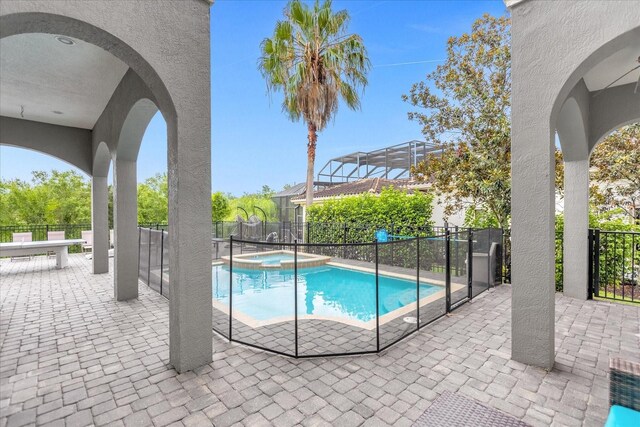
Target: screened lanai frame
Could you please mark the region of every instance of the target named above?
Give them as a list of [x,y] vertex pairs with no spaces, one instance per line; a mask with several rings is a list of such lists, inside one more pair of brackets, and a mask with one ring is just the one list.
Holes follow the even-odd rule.
[[315,184],[321,186],[350,182],[362,179],[378,177],[388,179],[398,179],[409,178],[410,166],[416,166],[430,154],[436,154],[441,153],[441,148],[433,144],[423,141],[413,140],[407,142],[367,152],[356,152],[331,159],[319,171]]

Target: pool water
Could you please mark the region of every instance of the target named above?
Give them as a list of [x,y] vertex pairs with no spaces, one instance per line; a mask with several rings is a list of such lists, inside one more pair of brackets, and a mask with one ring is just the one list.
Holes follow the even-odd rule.
[[[375,303],[376,297],[375,274],[333,266],[326,266],[308,268],[298,271],[298,316],[313,315],[325,317],[336,317],[364,321],[375,319],[376,312]],[[259,320],[267,320],[279,317],[294,317],[294,275],[292,270],[245,270],[233,268],[233,309]],[[379,312],[380,316],[407,305],[416,302],[416,281],[379,275]],[[228,307],[229,301],[229,268],[221,265],[213,267],[213,298]],[[420,299],[444,289],[439,286],[422,283],[420,287]]]
[[255,260],[261,260],[263,265],[279,265],[283,261],[294,261],[294,255],[284,254],[273,254],[271,255],[259,255],[249,258]]

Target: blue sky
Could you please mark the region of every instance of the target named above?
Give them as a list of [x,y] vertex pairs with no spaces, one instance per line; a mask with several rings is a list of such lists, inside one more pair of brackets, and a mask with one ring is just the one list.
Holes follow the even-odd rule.
[[[284,184],[304,181],[306,170],[306,128],[303,122],[291,123],[281,111],[281,97],[277,94],[268,97],[264,81],[257,69],[260,41],[272,34],[275,22],[280,18],[287,1],[245,1],[217,0],[211,10],[212,190],[239,194],[258,190],[265,184],[280,190]],[[363,36],[373,66],[369,75],[369,83],[362,98],[362,110],[353,112],[342,106],[333,122],[319,135],[316,165],[316,172],[331,158],[359,150],[366,151],[415,139],[422,139],[419,125],[406,119],[411,106],[399,98],[436,66],[438,62],[402,65],[391,64],[441,60],[445,58],[446,39],[450,36],[469,31],[471,23],[484,13],[503,15],[506,11],[503,1],[364,1],[334,1],[334,9],[347,9],[351,15],[350,31]],[[70,169],[67,164],[47,156],[16,148],[0,146],[0,176],[4,179],[20,178],[29,179],[31,170]],[[139,182],[166,169],[166,125],[159,113],[151,122],[144,136],[138,162],[138,176]]]

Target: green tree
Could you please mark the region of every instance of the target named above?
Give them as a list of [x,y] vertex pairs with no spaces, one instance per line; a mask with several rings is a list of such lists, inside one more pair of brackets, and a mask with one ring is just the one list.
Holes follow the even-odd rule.
[[260,209],[266,213],[266,220],[270,222],[278,220],[277,211],[277,206],[268,193],[260,192],[256,193],[245,193],[242,197],[234,198],[229,200],[229,212],[226,218],[229,221],[235,221],[238,214],[246,220],[243,210],[247,212],[250,215],[255,215],[262,220],[264,220],[264,216],[260,210]]
[[159,174],[149,178],[143,183],[138,184],[138,222],[143,224],[146,223],[167,223],[168,219],[168,188],[167,173]]
[[464,225],[465,227],[476,228],[484,228],[499,227],[495,216],[485,210],[477,209],[470,207],[465,211]]
[[640,123],[636,123],[617,130],[605,138],[593,151],[590,162],[592,167],[591,180],[594,185],[591,192],[592,201],[595,197],[599,205],[623,210],[631,220],[640,223]]
[[408,95],[403,95],[403,100],[422,110],[409,113],[408,118],[421,124],[424,137],[441,148],[440,153],[431,155],[412,170],[413,176],[420,181],[432,181],[434,191],[445,201],[445,213],[450,214],[470,206],[490,212],[501,227],[508,227],[511,201],[510,151],[510,105],[511,85],[510,22],[507,17],[495,17],[486,14],[472,24],[471,32],[449,38],[447,45],[447,61],[426,76],[426,80],[413,85]]
[[211,195],[212,207],[212,222],[218,222],[222,221],[229,215],[231,211],[229,201],[222,192],[216,192]]
[[266,197],[269,198],[273,197],[273,195],[277,192],[268,185],[263,185],[262,187],[261,194]]
[[50,173],[39,171],[33,171],[31,183],[16,179],[2,182],[0,186],[0,224],[5,225],[89,223],[91,219],[91,202],[90,183],[81,175],[74,171],[61,172],[54,170]]
[[85,177],[74,171],[59,172],[54,170],[49,174],[43,173],[42,178],[36,178],[36,186],[44,188],[49,192],[49,200],[47,206],[47,222],[62,224],[87,223],[91,221],[91,190],[89,182]]
[[49,196],[43,187],[35,187],[29,183],[18,179],[3,182],[6,194],[3,198],[3,206],[0,208],[7,213],[6,220],[11,222],[2,225],[10,225],[43,224],[47,222],[47,207],[49,200]]
[[323,130],[338,110],[339,97],[352,110],[360,108],[359,90],[367,85],[367,75],[370,65],[362,38],[356,34],[347,34],[349,15],[346,10],[333,12],[331,0],[318,1],[310,6],[299,0],[292,0],[284,10],[285,20],[277,22],[272,38],[263,39],[260,48],[259,68],[266,81],[269,91],[282,91],[284,95],[282,108],[293,122],[303,119],[307,126],[307,154],[306,205],[311,206],[313,199],[313,182],[316,151],[317,133]]

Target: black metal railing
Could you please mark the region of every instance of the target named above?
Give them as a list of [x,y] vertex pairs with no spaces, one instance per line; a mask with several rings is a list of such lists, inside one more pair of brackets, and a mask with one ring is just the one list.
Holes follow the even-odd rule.
[[291,243],[295,240],[302,240],[304,227],[303,223],[293,222],[259,222],[253,223],[242,221],[221,221],[212,223],[212,237],[216,239],[228,239],[232,236],[238,239],[257,241],[275,240],[274,241]]
[[[91,230],[91,224],[41,224],[37,225],[20,225],[0,226],[0,243],[11,242],[13,239],[13,233],[31,233],[33,241],[39,241],[48,240],[48,232],[53,231],[64,231],[66,239],[80,239],[82,236],[82,231]],[[82,251],[81,245],[73,245],[69,247],[69,253],[78,253]]]
[[256,241],[266,241],[271,234],[277,242],[291,243],[295,240],[306,243],[340,243],[370,242],[374,240],[375,230],[386,229],[390,236],[395,236],[401,238],[408,238],[414,236],[426,236],[439,233],[444,233],[444,227],[435,227],[428,224],[418,226],[412,225],[368,223],[307,222],[261,222],[251,223],[244,221],[222,221],[212,223],[212,237],[219,239],[227,239],[231,236],[237,239]]
[[[83,231],[91,231],[92,227],[91,223],[78,223],[76,224],[42,224],[12,225],[0,226],[0,243],[11,242],[13,238],[13,233],[23,233],[27,232],[32,234],[32,241],[43,241],[48,240],[48,232],[53,231],[65,231],[65,239],[81,239]],[[159,230],[167,230],[167,224],[157,223],[140,223],[138,227],[149,228]],[[69,247],[69,253],[78,253],[82,251],[81,245],[73,245]]]
[[589,229],[589,294],[594,297],[637,303],[640,303],[640,294],[638,284],[640,280],[640,233],[627,231],[609,231],[594,229]]
[[[494,230],[444,229],[444,233],[396,239],[386,242],[322,243],[282,242],[259,242],[229,237],[228,254],[222,258],[224,262],[213,267],[213,328],[219,334],[234,342],[275,353],[298,358],[375,353],[386,349],[497,284],[501,282],[502,256],[499,248],[503,237]],[[275,254],[293,262],[281,261],[280,267],[262,265],[255,269],[256,257]]]

